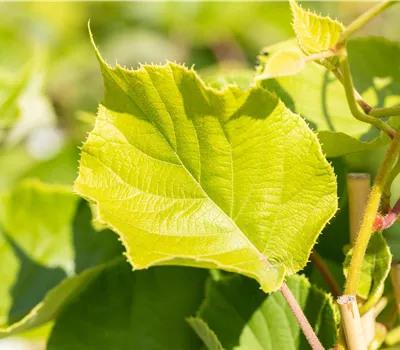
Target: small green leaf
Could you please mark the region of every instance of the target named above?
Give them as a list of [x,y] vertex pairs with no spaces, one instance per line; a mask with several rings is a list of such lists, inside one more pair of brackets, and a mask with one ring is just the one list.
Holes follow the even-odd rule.
[[[390,271],[391,263],[391,254],[388,245],[380,232],[374,233],[369,242],[361,271],[360,280],[357,290],[357,295],[365,300],[373,298],[375,294],[380,292],[382,286]],[[352,255],[352,249],[347,253],[344,265],[344,269],[345,275],[347,275]]]
[[67,302],[70,296],[78,292],[97,272],[96,268],[87,271],[85,270],[108,262],[121,254],[121,247],[115,234],[109,231],[97,232],[91,227],[90,210],[84,201],[78,206],[78,197],[74,196],[68,187],[53,185],[46,185],[34,180],[26,180],[18,185],[2,199],[0,221],[0,251],[2,258],[0,265],[2,280],[0,287],[0,323],[3,327],[0,331],[0,337],[32,328],[52,319]]
[[82,149],[79,176],[75,183],[76,192],[98,205],[98,219],[119,233],[126,248],[129,260],[136,270],[155,265],[187,265],[210,268],[219,268],[244,274],[258,280],[264,291],[278,290],[285,275],[294,273],[304,267],[318,234],[337,209],[336,183],[332,169],[324,158],[315,136],[300,117],[292,113],[273,95],[264,89],[253,87],[245,92],[234,86],[219,91],[206,86],[193,70],[171,63],[161,66],[143,66],[138,70],[127,70],[120,67],[110,68],[101,58],[97,51],[105,86],[105,99],[99,110],[94,130],[90,134]]
[[262,74],[257,77],[257,80],[261,80],[285,76],[293,75],[299,72],[303,69],[305,65],[305,61],[302,55],[298,52],[294,50],[283,50],[275,53],[269,58],[266,64]]
[[101,350],[118,349],[196,350],[200,350],[201,342],[184,319],[195,313],[204,297],[204,284],[208,274],[206,270],[183,267],[158,267],[143,271],[132,272],[130,265],[126,263],[121,263],[104,269],[85,291],[75,298],[56,321],[49,339],[47,350]]
[[[287,350],[298,349],[309,349],[309,345],[302,332],[288,305],[280,293],[276,292],[269,295],[264,294],[252,280],[237,275],[223,278],[218,281],[208,280],[206,292],[206,298],[198,314],[209,326],[219,339],[224,349],[229,350],[240,350],[249,349],[256,350],[283,349]],[[310,285],[306,278],[302,276],[294,275],[287,280],[288,285],[325,348],[328,349],[335,345],[338,321],[334,303],[329,295]]]
[[197,317],[190,317],[187,321],[206,346],[207,350],[223,350],[222,346],[219,341],[216,335],[201,318]]
[[323,52],[328,50],[337,43],[340,36],[344,29],[344,26],[339,22],[328,17],[323,17],[305,10],[295,1],[290,1],[290,5],[293,17],[293,23],[292,25],[299,45],[306,54],[311,54]]

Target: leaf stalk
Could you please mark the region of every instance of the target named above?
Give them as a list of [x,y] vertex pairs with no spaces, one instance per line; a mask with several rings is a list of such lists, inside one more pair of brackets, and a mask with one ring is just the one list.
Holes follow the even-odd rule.
[[325,350],[315,333],[308,320],[304,314],[297,301],[294,296],[285,282],[284,282],[279,290],[285,299],[289,306],[298,323],[311,347],[314,350]]
[[354,117],[359,120],[373,125],[387,134],[392,138],[394,138],[396,131],[389,125],[382,120],[371,116],[366,114],[358,109],[357,102],[354,94],[354,90],[353,83],[350,71],[350,68],[347,56],[347,51],[343,48],[339,56],[339,62],[343,80],[343,84],[345,91],[347,101],[351,112]]
[[393,5],[400,1],[382,1],[367,11],[357,18],[351,23],[350,23],[342,33],[336,45],[339,47],[344,46],[348,38],[378,15],[378,14],[382,12]]
[[334,298],[337,298],[340,294],[341,296],[341,289],[336,281],[332,275],[326,264],[320,255],[314,250],[313,250],[310,256],[311,261],[319,272],[329,287]]

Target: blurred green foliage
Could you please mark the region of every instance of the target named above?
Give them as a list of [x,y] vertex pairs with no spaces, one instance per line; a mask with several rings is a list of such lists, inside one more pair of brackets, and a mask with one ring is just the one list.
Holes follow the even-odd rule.
[[[97,107],[103,96],[103,86],[98,65],[90,43],[87,27],[88,21],[105,58],[112,65],[117,62],[128,67],[137,67],[139,63],[163,63],[166,59],[195,66],[204,78],[222,72],[219,80],[214,83],[217,87],[231,80],[223,74],[225,67],[235,67],[243,78],[243,88],[256,63],[256,57],[261,48],[293,37],[289,4],[285,2],[50,2],[2,2],[0,8],[0,193],[7,191],[23,178],[36,177],[45,182],[71,185],[76,177],[80,146],[91,129]],[[374,176],[384,155],[384,149],[360,153],[336,159],[333,164],[338,177],[341,209],[321,237],[317,250],[336,266],[343,262],[344,255],[341,249],[348,239],[348,222],[345,183],[345,174],[350,171],[370,172]],[[345,25],[372,5],[368,2],[301,2],[305,7],[341,20]],[[391,40],[399,40],[400,26],[400,5],[377,17],[357,35],[364,36],[368,35],[381,36]],[[395,259],[400,261],[400,225],[395,225],[385,234]],[[400,196],[400,178],[393,185],[393,198]],[[363,81],[354,81],[360,90],[366,89]]]

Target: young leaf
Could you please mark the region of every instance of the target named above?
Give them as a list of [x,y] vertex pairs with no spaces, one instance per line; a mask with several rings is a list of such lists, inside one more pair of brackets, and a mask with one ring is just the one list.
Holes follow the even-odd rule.
[[266,64],[262,74],[257,77],[257,80],[261,80],[285,76],[293,75],[299,72],[303,69],[305,65],[305,61],[302,55],[298,52],[294,50],[282,50],[275,53],[269,58]]
[[223,350],[222,346],[219,341],[216,335],[201,318],[197,317],[190,317],[187,321],[199,337],[203,342],[208,350]]
[[[197,315],[204,320],[215,333],[225,350],[235,350],[250,349],[254,350],[283,349],[287,350],[298,349],[309,349],[308,343],[301,331],[289,307],[280,293],[264,294],[253,281],[237,275],[223,278],[218,281],[208,280],[206,292],[206,298]],[[327,350],[335,344],[338,322],[333,300],[329,295],[310,285],[306,278],[302,276],[294,275],[287,280],[288,285],[302,308],[320,340]]]
[[[357,290],[357,295],[366,300],[372,298],[377,293],[379,293],[390,271],[391,263],[391,254],[388,245],[380,232],[375,232],[369,242],[364,261],[362,266],[360,280]],[[346,256],[344,264],[344,269],[345,275],[347,275],[352,255],[352,250],[350,250]]]
[[329,50],[331,47],[335,45],[344,29],[344,26],[339,22],[328,17],[323,17],[305,10],[295,1],[290,1],[290,5],[293,17],[293,23],[292,25],[299,45],[306,54],[311,54],[318,53]]
[[260,88],[251,88],[245,92],[236,87],[229,87],[221,91],[205,86],[194,71],[172,63],[161,66],[143,66],[138,70],[127,70],[120,67],[111,68],[104,62],[97,52],[105,84],[105,99],[99,110],[95,126],[83,147],[78,178],[75,183],[75,191],[98,205],[98,219],[119,233],[126,248],[129,260],[136,270],[154,265],[179,264],[210,268],[215,267],[244,274],[258,280],[264,291],[268,292],[278,289],[285,275],[295,273],[305,265],[318,234],[337,209],[336,182],[331,168],[324,158],[315,136],[300,117],[290,112],[275,96]]
[[[303,70],[296,74],[291,76],[262,81],[262,86],[276,93],[289,108],[303,116],[317,132],[325,154],[329,157],[335,157],[351,153],[376,149],[388,143],[389,139],[381,135],[368,124],[356,120],[352,115],[347,104],[343,86],[332,73],[327,71],[324,67],[313,62],[307,62]],[[400,44],[376,38],[350,40],[347,46],[354,84],[365,100],[374,107],[390,107],[400,102],[400,88],[396,83],[400,78],[397,66],[399,64]],[[263,49],[262,52],[268,52],[269,56],[259,55],[261,66],[258,70],[258,74],[262,74],[263,70],[269,59],[275,52],[283,50],[296,50],[296,44],[292,39]]]
[[132,272],[131,267],[125,263],[120,263],[104,270],[79,297],[74,300],[57,319],[48,342],[47,350],[62,350],[73,349],[77,350],[140,349],[175,350],[200,350],[200,341],[184,319],[196,312],[204,296],[204,284],[209,272],[205,270],[183,267],[158,267],[143,271]]
[[[53,318],[68,300],[70,296],[76,293],[98,272],[95,268],[86,272],[88,268],[102,264],[120,255],[121,249],[115,234],[109,231],[97,232],[92,229],[90,221],[90,210],[83,201],[76,216],[77,200],[68,187],[44,184],[31,180],[26,180],[20,184],[2,200],[0,242],[1,261],[0,266],[2,281],[0,285],[0,324],[4,327],[0,331],[0,337],[35,327]],[[83,274],[73,277],[78,274],[85,270]]]

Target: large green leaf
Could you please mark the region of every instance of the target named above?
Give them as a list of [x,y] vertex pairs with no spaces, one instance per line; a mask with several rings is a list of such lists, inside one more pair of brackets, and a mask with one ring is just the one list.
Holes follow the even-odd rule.
[[245,92],[234,86],[219,91],[205,86],[195,72],[182,66],[170,63],[163,66],[144,65],[138,70],[127,70],[118,66],[111,68],[98,56],[105,84],[105,99],[99,110],[94,130],[90,134],[82,149],[79,176],[75,183],[75,190],[81,195],[98,204],[98,219],[119,233],[126,248],[129,260],[137,270],[154,265],[178,264],[202,267],[215,267],[240,273],[257,279],[265,292],[278,289],[285,275],[295,273],[305,265],[318,234],[337,209],[336,183],[332,169],[324,158],[315,136],[300,117],[292,113],[273,95],[261,88],[251,88]]
[[47,185],[31,180],[26,180],[15,187],[15,189],[5,196],[1,203],[1,225],[3,230],[0,234],[0,250],[2,258],[0,265],[2,280],[0,287],[0,323],[3,327],[0,331],[0,337],[32,328],[52,319],[69,299],[74,295],[100,270],[95,267],[113,259],[121,253],[121,248],[116,235],[109,231],[96,232],[92,227],[89,207],[83,202],[77,207],[78,199],[67,186]]
[[[272,80],[264,80],[261,85],[276,93],[289,108],[300,114],[307,120],[317,133],[325,153],[329,157],[335,157],[351,153],[375,149],[388,143],[389,139],[372,129],[369,124],[358,121],[352,115],[348,107],[343,87],[334,75],[321,65],[309,61],[302,70],[297,74]],[[373,107],[388,107],[400,103],[400,45],[380,38],[350,40],[347,46],[354,84],[366,101]],[[263,75],[263,69],[274,52],[290,49],[295,51],[297,46],[294,40],[289,40],[263,49],[262,53],[269,52],[268,56],[260,54],[259,59],[262,65],[258,72]],[[301,50],[297,47],[297,51],[301,54]]]
[[[376,232],[369,241],[366,253],[361,270],[360,279],[357,289],[357,295],[366,300],[374,297],[374,295],[381,292],[384,283],[390,271],[392,257],[388,245],[380,232]],[[352,249],[347,253],[344,265],[344,270],[346,275],[347,275],[352,255]]]
[[48,344],[47,350],[104,350],[112,349],[117,350],[137,349],[156,350],[200,350],[200,341],[184,319],[195,313],[204,297],[204,283],[208,274],[206,270],[183,267],[158,267],[143,271],[132,272],[129,264],[118,264],[104,270],[97,279],[93,281],[89,287],[67,307],[57,320],[51,334]]
[[[209,280],[206,291],[206,299],[199,311],[198,316],[205,321],[218,338],[225,350],[248,350],[309,349],[309,345],[302,332],[288,305],[280,293],[265,295],[252,280],[239,276],[222,277],[219,281]],[[338,323],[336,310],[333,301],[329,295],[311,286],[305,277],[296,275],[287,280],[288,285],[325,348],[329,350],[335,343]]]

